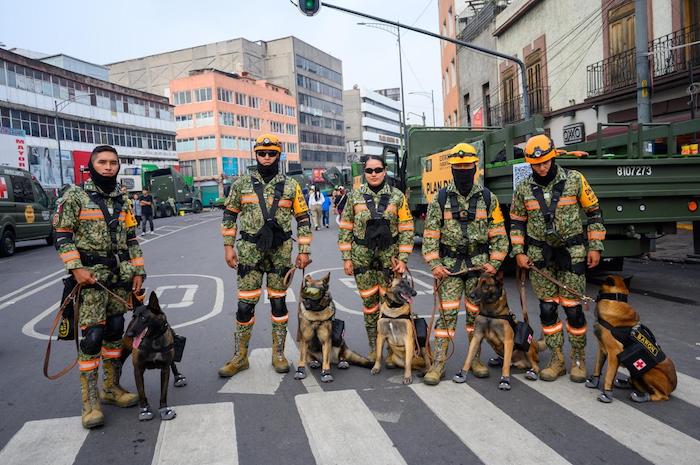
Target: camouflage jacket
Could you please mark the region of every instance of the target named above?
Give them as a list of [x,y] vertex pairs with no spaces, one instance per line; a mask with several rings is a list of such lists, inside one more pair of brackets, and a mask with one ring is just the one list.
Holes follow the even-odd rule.
[[224,245],[231,246],[235,244],[237,229],[237,220],[240,215],[240,231],[249,234],[254,235],[263,227],[264,221],[262,210],[259,205],[259,199],[253,188],[252,177],[256,177],[264,186],[263,191],[269,210],[273,201],[275,185],[281,181],[285,183],[282,197],[279,202],[275,218],[277,222],[284,231],[292,231],[292,216],[297,220],[297,240],[299,253],[310,253],[310,247],[312,236],[307,205],[298,182],[281,174],[276,175],[270,182],[265,183],[257,172],[239,177],[232,186],[228,197],[226,201],[221,230],[224,241]]
[[[106,257],[112,254],[112,244],[110,234],[101,209],[90,197],[87,192],[101,192],[92,181],[86,181],[84,188],[74,186],[68,189],[58,201],[57,208],[52,221],[56,238],[56,246],[67,270],[75,269],[84,267],[78,251]],[[144,275],[144,261],[142,251],[136,237],[136,231],[137,223],[133,214],[132,206],[126,195],[116,189],[105,198],[108,209],[112,212],[115,198],[122,197],[123,205],[118,221],[117,232],[117,243],[119,252],[128,252],[130,258],[129,263],[131,274],[138,275]]]
[[562,180],[567,180],[556,209],[554,223],[559,238],[546,237],[544,216],[540,210],[540,206],[533,193],[532,188],[535,182],[531,174],[517,186],[514,194],[510,212],[511,226],[510,236],[512,247],[512,256],[525,253],[525,244],[527,236],[539,241],[546,241],[553,246],[562,246],[564,241],[583,234],[583,223],[581,217],[581,209],[588,215],[587,233],[588,245],[589,250],[604,250],[603,242],[606,232],[602,219],[602,215],[597,197],[583,175],[578,171],[566,169],[560,166],[556,176],[547,186],[542,188],[546,203],[550,204],[554,186]]
[[468,245],[469,254],[474,253],[480,244],[488,244],[489,252],[476,255],[472,258],[473,265],[478,266],[488,262],[498,269],[508,252],[508,240],[503,217],[497,197],[491,193],[491,205],[487,208],[485,200],[481,194],[483,187],[475,184],[467,197],[460,194],[452,182],[446,188],[448,193],[453,192],[457,194],[458,204],[461,211],[467,211],[472,197],[478,195],[476,214],[475,220],[468,224],[468,237],[464,237],[460,222],[452,216],[449,194],[443,212],[436,194],[428,208],[425,223],[422,252],[425,259],[432,269],[440,265],[453,266],[455,259],[442,257],[440,251],[440,243],[452,249],[462,248]]
[[413,249],[414,239],[414,228],[413,219],[405,195],[399,190],[386,183],[379,192],[375,193],[365,184],[361,185],[359,189],[353,190],[348,194],[346,203],[342,213],[338,243],[341,254],[343,260],[352,260],[352,248],[360,248],[368,253],[372,253],[366,247],[354,242],[353,238],[365,239],[366,225],[371,215],[366,203],[364,195],[369,194],[374,200],[375,206],[379,204],[380,197],[384,194],[390,195],[389,203],[383,215],[389,222],[389,226],[392,236],[398,236],[398,240],[387,253],[392,256],[406,262]]

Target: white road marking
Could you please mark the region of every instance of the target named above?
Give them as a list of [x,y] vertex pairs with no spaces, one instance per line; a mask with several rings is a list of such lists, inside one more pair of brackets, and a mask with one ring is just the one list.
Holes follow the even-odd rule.
[[43,290],[61,281],[64,277],[59,277],[48,282],[19,296],[0,305],[0,310],[2,310],[17,303],[22,300]]
[[497,465],[509,463],[515,463],[523,465],[556,464],[570,464],[566,460],[538,438],[492,403],[466,384],[459,385],[448,381],[435,386],[429,386],[422,384],[412,385],[411,388],[433,413],[475,454],[487,465]]
[[82,445],[88,434],[88,430],[82,427],[80,417],[69,417],[26,422],[18,432],[13,436],[0,453],[0,463],[16,465],[72,465]]
[[0,302],[8,299],[13,296],[22,292],[27,289],[55,276],[59,274],[64,273],[63,269],[57,271],[43,277],[29,284],[7,294],[1,297],[0,298]]
[[235,393],[244,394],[251,394],[274,395],[282,381],[284,374],[278,374],[272,368],[271,364],[272,348],[259,348],[251,351],[248,358],[250,367],[230,378],[218,392],[220,394],[231,394]]
[[[296,343],[288,333],[286,337],[286,348],[285,353],[293,367],[295,371],[298,366],[298,362],[300,357],[300,354]],[[301,381],[308,392],[322,392],[322,389],[308,366],[307,367],[307,377]]]
[[162,296],[162,295],[166,290],[173,289],[185,289],[184,295],[180,301],[175,303],[161,304],[161,308],[185,308],[193,305],[194,301],[194,297],[199,287],[197,284],[185,284],[183,285],[173,285],[159,286],[155,291],[160,301]]
[[189,405],[176,407],[177,416],[174,420],[161,422],[158,436],[152,461],[152,465],[189,465],[193,464],[206,465],[235,465],[239,464],[234,413],[234,404],[230,402],[222,403]]
[[[685,374],[676,371],[677,379],[677,387],[670,396],[680,399],[697,407],[700,407],[700,380]],[[625,368],[620,368],[618,371],[618,376],[621,374],[629,378],[629,371]],[[600,377],[602,381],[604,375]]]
[[669,457],[675,465],[697,465],[700,454],[700,442],[693,438],[665,424],[618,400],[606,405],[596,400],[600,391],[591,389],[582,389],[580,385],[564,380],[556,382],[526,381],[523,375],[517,374],[517,378],[523,381],[524,385],[538,392],[606,434],[624,446],[636,452],[650,462],[661,465],[669,463]]
[[370,465],[407,464],[369,409],[354,390],[343,390],[299,395],[294,398],[317,465],[353,465],[357,464]]

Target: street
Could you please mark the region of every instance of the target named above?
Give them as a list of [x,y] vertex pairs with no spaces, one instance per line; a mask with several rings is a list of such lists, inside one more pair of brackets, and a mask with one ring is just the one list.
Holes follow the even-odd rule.
[[[470,375],[466,384],[455,384],[450,379],[463,363],[467,347],[463,313],[458,323],[455,352],[449,360],[446,379],[437,387],[425,386],[416,374],[410,387],[401,384],[402,370],[383,369],[378,376],[363,368],[333,369],[334,383],[321,383],[318,369],[303,382],[294,380],[294,368],[286,375],[275,374],[270,366],[271,346],[269,304],[264,293],[259,304],[251,346],[251,368],[230,379],[219,378],[216,371],[231,355],[236,302],[235,271],[225,266],[220,228],[221,213],[217,211],[156,220],[156,233],[140,237],[146,262],[148,292],[156,291],[172,326],[188,340],[180,370],[190,381],[186,387],[170,387],[169,404],[177,410],[176,420],[138,422],[138,407],[123,409],[105,405],[106,426],[87,432],[80,425],[80,394],[77,368],[54,382],[41,375],[47,335],[59,302],[64,271],[54,248],[38,243],[20,244],[14,257],[0,259],[0,422],[0,464],[228,464],[428,464],[700,464],[700,283],[700,265],[628,259],[623,274],[633,276],[630,302],[674,362],[678,373],[678,388],[667,403],[635,404],[628,399],[629,391],[615,389],[613,404],[597,402],[598,391],[568,381],[568,376],[551,383],[527,381],[517,370],[509,393],[497,389],[500,372],[492,367],[489,379],[477,379]],[[331,220],[331,229],[313,233],[311,274],[316,277],[331,272],[331,288],[349,347],[362,355],[368,351],[361,306],[353,278],[344,275],[337,245],[337,225]],[[433,308],[432,281],[417,244],[409,263],[418,292],[413,311],[429,319]],[[291,320],[286,355],[296,364],[298,353],[294,340],[301,271],[296,273],[287,298]],[[75,355],[73,342],[54,342],[50,372],[55,372],[72,362]],[[146,389],[152,406],[158,406],[159,373],[150,371],[146,375]],[[587,366],[591,372],[597,343],[592,331],[593,308],[588,313]],[[528,304],[536,336],[540,331],[536,298],[528,288]],[[519,313],[518,293],[513,277],[508,277],[507,288],[511,309]],[[128,360],[121,385],[135,393],[133,371]],[[483,344],[482,361],[494,356],[491,348]],[[592,281],[586,293],[594,297],[599,289]]]

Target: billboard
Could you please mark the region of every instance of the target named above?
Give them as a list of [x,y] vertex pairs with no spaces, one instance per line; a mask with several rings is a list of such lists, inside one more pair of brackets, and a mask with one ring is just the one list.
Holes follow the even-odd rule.
[[223,174],[227,176],[238,176],[238,159],[231,157],[222,157]]
[[8,166],[17,168],[28,169],[25,141],[25,131],[0,127],[0,165]]
[[77,182],[77,184],[81,184],[90,179],[90,175],[88,169],[88,165],[91,154],[91,152],[83,151],[74,151],[72,152],[74,167],[74,178]]
[[61,188],[61,167],[63,171],[63,184],[74,184],[75,179],[74,174],[73,160],[69,151],[61,150],[61,159],[59,162],[58,150],[45,147],[29,146],[29,170],[37,179],[43,187],[52,188]]

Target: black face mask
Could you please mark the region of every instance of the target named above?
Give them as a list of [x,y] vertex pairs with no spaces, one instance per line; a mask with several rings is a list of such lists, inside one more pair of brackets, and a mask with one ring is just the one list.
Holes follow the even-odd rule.
[[266,166],[258,162],[257,167],[258,172],[261,176],[264,182],[267,183],[279,173],[279,159],[277,159],[276,162],[268,166]]
[[383,182],[376,186],[373,186],[368,183],[368,187],[375,193],[377,193],[383,188],[385,184],[385,179]]
[[[90,176],[93,182],[100,190],[106,194],[110,194],[116,189],[117,183],[117,176],[116,174],[112,177],[102,175],[97,172],[93,165],[92,158],[91,158],[88,165]],[[117,169],[117,174],[119,171]]]
[[538,185],[542,186],[546,186],[553,180],[557,173],[557,166],[553,159],[549,170],[546,175],[542,176],[538,175],[534,170],[532,172],[533,178]]
[[455,186],[461,195],[466,196],[470,193],[474,183],[474,178],[476,171],[476,166],[472,168],[464,170],[452,169],[452,173]]

